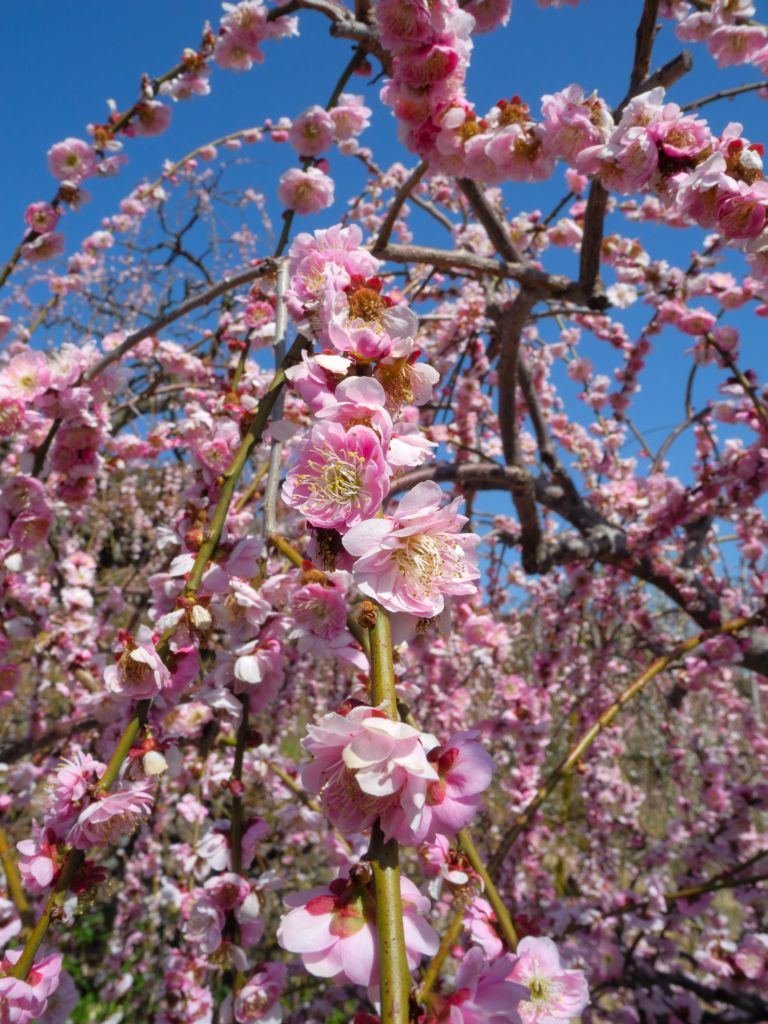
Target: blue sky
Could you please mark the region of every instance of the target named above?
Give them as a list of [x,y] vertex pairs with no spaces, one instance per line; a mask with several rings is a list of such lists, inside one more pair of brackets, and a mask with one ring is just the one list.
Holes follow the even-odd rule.
[[[68,5],[47,0],[18,0],[2,5],[0,22],[7,44],[0,73],[0,88],[7,99],[0,113],[6,153],[0,209],[0,258],[4,261],[20,237],[24,209],[29,202],[50,197],[56,189],[46,165],[46,149],[67,135],[84,136],[86,122],[106,119],[108,97],[122,110],[136,98],[140,73],[161,74],[177,61],[184,46],[196,46],[206,18],[216,27],[221,9],[210,0],[79,0]],[[129,164],[116,179],[89,182],[94,200],[78,214],[66,217],[63,223],[69,253],[116,208],[117,202],[144,178],[156,178],[165,157],[175,159],[215,136],[285,114],[292,117],[314,101],[324,103],[352,50],[351,43],[329,38],[327,20],[318,14],[302,12],[300,38],[265,44],[266,63],[243,75],[213,68],[211,96],[174,105],[172,129],[161,138],[127,140]],[[515,0],[510,25],[503,31],[477,38],[467,91],[481,112],[501,97],[519,93],[537,110],[540,96],[576,81],[587,89],[597,88],[610,104],[618,101],[626,90],[640,0],[584,0],[579,7],[542,11],[534,0]],[[637,400],[635,420],[651,441],[679,420],[690,339],[668,331],[657,339],[646,380],[650,386]],[[702,46],[695,46],[695,69],[669,93],[679,103],[758,77],[753,68],[718,70]],[[380,166],[398,158],[411,167],[415,161],[397,143],[392,115],[377,102],[378,88],[357,77],[349,88],[365,94],[376,115],[364,141],[373,147]],[[265,144],[247,151],[252,160],[241,173],[255,189],[265,189],[277,223],[279,208],[274,195],[278,174],[296,163],[288,147]],[[653,255],[686,265],[701,232],[635,227],[630,232],[647,242]],[[765,102],[751,94],[734,103],[722,102],[704,109],[716,131],[733,119],[744,121],[749,136],[758,142],[766,111]],[[509,185],[505,190],[513,210],[550,209],[564,192],[561,170],[550,182],[537,186]],[[763,321],[737,314],[727,319],[744,329],[742,365],[764,370],[768,362],[762,352]],[[340,200],[314,224],[330,224],[343,212],[345,186],[360,186],[364,174],[356,162],[333,156],[332,171],[338,175]],[[667,21],[655,48],[655,67],[681,50]],[[615,355],[592,340],[583,350],[601,370],[614,363]],[[682,475],[691,456],[691,445],[682,440],[673,451],[673,468]],[[424,229],[418,241],[446,244],[438,226],[414,219]],[[641,306],[625,320],[633,331],[647,320],[648,310]],[[573,259],[551,252],[544,261],[561,260],[572,270]],[[701,396],[715,377],[703,373]]]

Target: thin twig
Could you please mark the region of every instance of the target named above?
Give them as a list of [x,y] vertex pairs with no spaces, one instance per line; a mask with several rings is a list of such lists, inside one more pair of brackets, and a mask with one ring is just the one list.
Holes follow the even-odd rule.
[[428,168],[428,162],[420,162],[408,176],[396,193],[372,247],[372,251],[376,253],[387,246],[393,229],[401,210],[412,190],[425,174]]

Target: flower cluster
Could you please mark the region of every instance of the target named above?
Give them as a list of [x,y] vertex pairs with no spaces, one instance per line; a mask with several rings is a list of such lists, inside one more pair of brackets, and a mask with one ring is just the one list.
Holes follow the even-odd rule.
[[353,559],[350,569],[359,588],[392,612],[428,619],[443,612],[446,596],[473,593],[478,575],[474,554],[477,538],[460,530],[467,520],[457,513],[458,500],[444,507],[441,488],[429,482],[417,486],[401,500],[394,515],[381,515],[391,476],[402,468],[418,466],[430,456],[430,444],[412,428],[407,416],[409,406],[428,402],[438,375],[430,366],[418,363],[417,319],[405,303],[385,293],[377,273],[380,263],[362,246],[359,228],[339,226],[296,238],[290,253],[291,286],[286,300],[297,324],[329,351],[303,359],[303,363],[287,372],[290,382],[315,413],[317,421],[297,450],[297,462],[287,475],[282,498],[328,541],[328,532],[336,533]]

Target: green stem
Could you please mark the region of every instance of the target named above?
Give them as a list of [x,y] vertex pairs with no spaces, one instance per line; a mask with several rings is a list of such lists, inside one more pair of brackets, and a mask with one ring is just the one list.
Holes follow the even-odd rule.
[[460,909],[455,914],[442,938],[440,945],[436,954],[429,964],[426,970],[417,994],[418,1001],[423,1003],[427,1001],[430,993],[434,989],[443,965],[457,941],[462,927],[462,913]]
[[232,871],[237,874],[242,874],[243,800],[239,790],[242,778],[244,756],[249,730],[249,698],[246,693],[240,696],[241,710],[241,717],[238,729],[233,769],[231,778],[237,785],[233,795],[231,821],[231,839],[232,851],[231,855]]
[[512,951],[516,948],[518,937],[509,913],[476,847],[469,831],[465,828],[458,833],[459,848],[463,852],[478,875],[482,878],[487,898],[496,916],[499,929],[509,950]]
[[34,922],[34,917],[24,891],[20,875],[7,834],[4,829],[0,826],[0,859],[6,878],[8,891],[25,928],[31,927]]
[[[400,883],[399,860],[399,846],[396,840],[385,841],[379,822],[374,825],[368,856],[373,874],[379,947],[381,1005],[381,1024],[408,1024],[411,980],[406,956]],[[371,700],[374,705],[382,706],[391,719],[398,720],[390,625],[388,614],[381,606],[377,606],[374,625],[371,629]]]
[[219,499],[213,515],[208,533],[199,550],[185,590],[186,597],[194,596],[200,585],[209,561],[213,555],[220,539],[235,489],[251,453],[261,441],[272,410],[285,383],[285,370],[296,362],[302,349],[308,344],[305,338],[299,334],[294,342],[266,392],[260,401],[243,440],[229,467],[224,474]]

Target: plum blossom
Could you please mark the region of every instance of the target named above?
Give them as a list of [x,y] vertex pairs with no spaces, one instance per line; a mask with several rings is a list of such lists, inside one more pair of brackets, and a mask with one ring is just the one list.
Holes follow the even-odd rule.
[[283,489],[283,497],[287,504],[301,512],[310,524],[317,527],[345,530],[376,514],[389,488],[389,473],[378,437],[368,426],[353,426],[347,432],[340,423],[317,423],[297,453],[298,461],[288,474]]
[[454,982],[455,993],[445,999],[436,1001],[434,1013],[428,1017],[428,1024],[521,1024],[520,1005],[529,993],[527,988],[509,978],[509,973],[514,961],[509,955],[503,956],[492,965],[487,965],[482,948],[475,946],[470,949],[463,958]]
[[[428,784],[425,804],[421,810],[418,826],[408,841],[414,844],[431,839],[436,833],[455,834],[471,822],[482,802],[482,794],[490,783],[495,766],[492,759],[477,740],[478,732],[455,733],[443,746],[433,747],[426,756],[439,777]],[[405,822],[399,820],[402,812],[394,811],[392,816],[397,825],[398,836],[403,836],[408,830]]]
[[67,842],[76,848],[85,850],[93,846],[114,845],[123,836],[130,834],[150,814],[154,802],[150,785],[146,783],[137,783],[126,788],[113,791],[97,798],[82,811],[67,836]]
[[407,724],[390,720],[381,712],[365,704],[324,715],[316,725],[309,724],[302,745],[315,759],[302,770],[302,783],[308,791],[319,795],[321,803],[331,819],[342,832],[354,833],[369,827],[379,816],[386,839],[395,835],[403,842],[417,829],[425,803],[428,783],[438,781],[438,774],[428,761],[428,752],[438,744],[435,737],[417,730]]
[[335,106],[328,112],[333,124],[333,137],[338,142],[350,141],[370,125],[371,109],[365,106],[363,96],[349,93],[341,93]]
[[396,303],[386,295],[381,294],[381,282],[379,278],[362,279],[354,275],[350,284],[340,290],[331,279],[326,288],[326,299],[324,305],[324,324],[329,340],[339,352],[354,353],[358,359],[379,359],[389,356],[409,356],[412,351],[414,338],[418,329],[418,321],[411,309],[404,302]]
[[286,965],[279,963],[265,963],[258,966],[254,973],[236,993],[233,1006],[234,1020],[240,1024],[280,1024],[284,1014],[279,1000],[285,986],[287,971]]
[[145,137],[160,135],[168,129],[171,119],[171,108],[167,105],[155,100],[145,100],[137,104],[136,117],[131,123],[128,130],[128,134]]
[[32,350],[28,350],[14,356],[0,371],[0,392],[4,397],[15,398],[31,402],[45,392],[50,385],[51,376],[47,358],[44,353]]
[[322,107],[314,105],[297,117],[294,121],[288,134],[288,140],[300,157],[314,157],[330,147],[333,141],[334,123],[329,112]]
[[394,515],[366,521],[352,527],[343,538],[344,548],[356,558],[353,573],[360,589],[392,612],[403,612],[422,617],[433,617],[443,612],[446,596],[474,593],[479,575],[474,552],[479,540],[475,535],[460,532],[467,519],[456,511],[461,499],[456,499],[441,508],[443,493],[436,483],[428,481],[416,486],[403,497]]
[[[349,876],[336,878],[330,885],[286,897],[285,903],[292,908],[282,917],[277,934],[278,942],[287,951],[300,954],[305,967],[313,975],[365,986],[375,986],[378,981],[378,938],[374,898],[368,870],[364,868],[352,869]],[[410,969],[415,969],[422,957],[434,955],[439,945],[438,935],[422,916],[429,910],[429,902],[406,877],[400,879],[407,963]]]
[[22,950],[8,950],[0,964],[0,1020],[9,1024],[26,1024],[40,1019],[45,1012],[49,999],[56,991],[61,973],[62,957],[58,953],[49,955],[33,963],[25,981],[19,980],[7,974],[20,958]]
[[91,145],[80,139],[70,137],[52,146],[48,152],[48,166],[53,176],[61,180],[77,183],[96,173],[97,166],[96,155]]
[[334,180],[314,166],[304,170],[293,168],[283,173],[279,179],[278,196],[280,200],[287,209],[302,215],[319,212],[331,206],[334,200]]
[[24,217],[26,224],[31,230],[41,234],[55,230],[60,215],[58,211],[52,204],[43,201],[30,204],[27,208]]
[[545,937],[526,937],[518,944],[515,962],[507,978],[529,988],[530,995],[519,1007],[523,1024],[564,1024],[579,1017],[589,1002],[589,991],[583,971],[562,969],[557,945],[550,939]]
[[33,822],[33,838],[17,842],[17,848],[19,852],[18,867],[26,888],[32,893],[40,893],[50,886],[57,874],[60,858],[56,843],[56,835],[52,828],[42,828]]
[[152,641],[150,631],[143,626],[135,638],[129,635],[123,637],[121,654],[117,664],[109,666],[104,670],[104,682],[110,692],[135,699],[146,699],[155,696],[172,685],[172,675],[161,659]]

